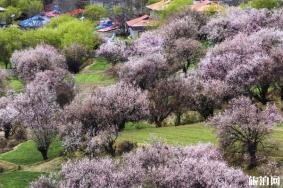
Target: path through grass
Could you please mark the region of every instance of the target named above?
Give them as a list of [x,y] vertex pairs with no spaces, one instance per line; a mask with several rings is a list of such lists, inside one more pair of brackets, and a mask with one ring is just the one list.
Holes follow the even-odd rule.
[[108,63],[105,59],[101,58],[96,58],[94,61],[94,63],[86,67],[79,73],[75,75],[75,81],[77,85],[82,87],[93,86],[109,85],[115,83],[116,79],[108,72],[111,68],[111,64]]

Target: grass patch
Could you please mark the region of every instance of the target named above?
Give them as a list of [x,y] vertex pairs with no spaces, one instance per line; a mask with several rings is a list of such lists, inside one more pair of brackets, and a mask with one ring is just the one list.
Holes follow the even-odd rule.
[[198,142],[205,143],[217,143],[217,140],[212,128],[206,127],[202,124],[191,124],[193,125],[189,125],[174,127],[175,126],[169,127],[156,128],[152,128],[132,129],[134,128],[127,129],[127,128],[122,132],[121,133],[118,138],[118,141],[128,140],[129,141],[136,142],[142,144],[147,143],[150,139],[151,136],[159,137],[163,139],[165,139],[166,142],[170,144],[175,144],[186,145],[200,143]]
[[109,78],[105,75],[101,73],[96,73],[92,74],[88,73],[80,73],[75,75],[75,83],[79,85],[85,84],[102,85],[108,85],[116,82],[114,78]]
[[0,187],[7,188],[25,188],[29,186],[30,182],[34,181],[36,179],[43,174],[42,172],[38,172],[20,171],[7,171],[9,172],[0,173]]
[[274,129],[273,133],[272,134],[272,140],[276,142],[276,144],[278,144],[279,151],[277,151],[274,157],[277,160],[282,164],[283,164],[283,126],[281,125]]
[[23,85],[22,81],[19,80],[15,77],[11,77],[9,78],[8,79],[8,84],[10,88],[17,92],[19,92],[23,90],[24,86],[24,83]]
[[[21,144],[14,150],[10,151],[6,153],[0,154],[0,160],[2,160],[10,162],[15,164],[22,165],[32,164],[43,161],[41,154],[37,149],[35,144],[34,141],[30,140]],[[62,153],[63,149],[59,140],[60,139],[55,139],[51,145],[49,149],[48,154],[49,159],[52,159],[59,156]]]
[[86,69],[83,70],[93,70],[91,71],[100,70],[107,70],[111,68],[111,64],[107,62],[107,60],[103,58],[96,58],[94,61],[94,63],[84,68]]
[[112,66],[105,59],[101,58],[95,58],[94,61],[94,63],[84,68],[80,73],[75,75],[75,81],[77,85],[89,85],[98,86],[102,85],[103,86],[112,84],[116,82],[116,79],[111,75],[107,72]]

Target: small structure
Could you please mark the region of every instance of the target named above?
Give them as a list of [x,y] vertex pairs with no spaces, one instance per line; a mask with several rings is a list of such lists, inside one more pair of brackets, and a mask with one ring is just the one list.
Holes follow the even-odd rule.
[[153,18],[157,19],[159,18],[159,14],[158,13],[163,10],[170,4],[171,0],[162,0],[156,3],[145,6],[150,10],[150,16]]
[[50,22],[50,18],[49,18],[45,16],[38,15],[34,16],[25,20],[19,22],[19,26],[25,29],[38,28],[43,26]]
[[53,9],[54,10],[46,12],[45,14],[46,16],[52,18],[50,17],[55,17],[59,16],[62,12],[61,8],[57,5],[55,5],[54,4]]
[[108,18],[103,18],[105,19],[100,20],[99,24],[96,28],[97,32],[108,32],[118,29],[118,25],[117,24],[112,22],[113,21]]
[[4,12],[6,9],[2,7],[0,7],[0,12]]
[[140,32],[142,32],[146,30],[147,28],[152,27],[156,25],[156,21],[153,19],[148,15],[143,15],[143,16],[130,20],[126,22],[128,28],[129,34],[130,32],[131,37],[135,38],[139,36]]

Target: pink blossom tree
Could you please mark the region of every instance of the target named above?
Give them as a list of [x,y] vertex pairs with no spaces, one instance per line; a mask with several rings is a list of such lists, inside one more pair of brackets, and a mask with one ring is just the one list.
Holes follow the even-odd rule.
[[43,88],[34,90],[32,85],[27,85],[28,88],[25,94],[21,94],[17,96],[14,108],[16,108],[19,113],[18,119],[26,128],[31,130],[32,134],[32,138],[36,144],[39,152],[41,153],[44,160],[48,160],[48,150],[51,143],[57,134],[57,129],[59,122],[59,116],[60,108],[56,101],[55,92],[53,95],[44,85],[40,86]]
[[[248,177],[239,169],[235,169],[228,166],[221,158],[220,153],[210,145],[200,145],[187,147],[183,148],[179,147],[172,147],[159,142],[139,148],[135,151],[128,154],[117,160],[109,158],[95,159],[86,159],[70,161],[63,165],[61,173],[61,178],[58,182],[59,187],[71,187],[75,186],[80,187],[162,187],[211,187],[249,187],[248,182]],[[52,185],[52,181],[41,178],[38,182],[48,182]]]
[[[107,147],[111,149],[114,142],[117,137],[118,131],[123,129],[126,122],[131,121],[137,121],[148,117],[149,111],[149,106],[148,101],[147,94],[139,89],[138,89],[127,83],[120,82],[115,85],[110,86],[96,89],[92,94],[82,99],[79,97],[77,98],[68,106],[65,109],[67,115],[66,120],[69,122],[75,122],[77,121],[82,123],[83,134],[89,135],[89,141],[88,139],[89,148],[95,148],[93,145],[98,142],[107,143]],[[99,135],[105,134],[106,141]],[[110,152],[114,153],[110,150]]]
[[195,63],[203,56],[205,51],[201,43],[196,40],[195,40],[188,38],[179,38],[170,43],[166,48],[166,57],[168,62],[173,65],[176,70],[183,69],[183,72],[186,74],[190,65],[194,64]]
[[34,92],[32,93],[40,92],[43,88],[47,90],[50,94],[50,95],[54,94],[56,99],[56,102],[62,107],[65,105],[70,103],[74,97],[75,93],[74,88],[74,79],[72,75],[67,71],[63,69],[54,69],[53,71],[49,70],[47,70],[43,72],[38,72],[35,76],[34,80],[29,83],[26,88],[29,92]]
[[35,74],[46,70],[52,70],[62,68],[60,69],[65,69],[67,68],[65,60],[65,57],[58,52],[54,47],[47,45],[43,44],[35,47],[20,51],[15,51],[12,56],[11,59],[12,66],[16,73],[19,77],[20,78],[27,82],[29,82],[35,78]]
[[268,26],[270,15],[271,17],[271,12],[265,9],[246,9],[244,10],[240,8],[231,7],[226,9],[224,13],[217,16],[208,21],[208,23],[201,28],[201,33],[207,37],[211,41],[216,43],[221,42],[228,38],[231,38],[240,33],[250,34]]
[[264,147],[265,140],[272,131],[273,127],[278,123],[283,121],[282,117],[279,112],[274,105],[267,105],[266,109],[261,110],[248,98],[244,97],[240,97],[231,101],[228,108],[222,113],[210,119],[209,124],[213,125],[217,128],[217,132],[220,140],[221,147],[224,151],[232,156],[239,154],[236,152],[242,152],[248,154],[249,158],[248,166],[250,170],[251,169],[257,166],[258,156],[258,151],[260,147]]
[[196,73],[192,73],[185,78],[184,79],[184,87],[183,92],[185,93],[187,102],[187,108],[191,110],[196,111],[200,113],[204,119],[206,119],[211,116],[213,116],[214,112],[215,109],[221,107],[222,104],[227,94],[227,86],[223,81],[212,79],[204,79]]
[[164,52],[164,34],[162,30],[158,29],[157,30],[149,31],[142,33],[140,37],[131,44],[129,48],[129,55],[132,56],[147,56],[150,54],[159,54]]
[[16,122],[18,114],[18,111],[13,107],[14,99],[15,97],[12,95],[7,95],[9,96],[4,96],[0,98],[0,127],[3,128],[5,138],[8,139],[11,134],[11,132],[13,128],[13,126]]
[[283,67],[280,58],[282,56],[282,52],[281,48],[283,40],[283,32],[270,29],[265,29],[250,35],[240,34],[230,40],[228,40],[216,46],[208,52],[205,58],[203,58],[199,66],[199,70],[206,79],[216,79],[224,81],[228,85],[230,86],[231,91],[230,93],[238,94],[240,93],[251,96],[255,98],[264,104],[268,101],[267,96],[270,86],[278,84],[280,85],[281,81],[280,77]]
[[127,60],[128,56],[127,52],[128,52],[126,43],[122,41],[116,41],[112,42],[107,42],[102,44],[96,52],[96,55],[106,58],[112,65],[114,65],[120,62],[123,62]]
[[161,54],[152,54],[149,56],[147,56],[132,58],[121,67],[119,73],[119,77],[122,81],[136,85],[143,89],[148,89],[155,85],[157,81],[168,76],[169,72],[169,67],[164,56]]

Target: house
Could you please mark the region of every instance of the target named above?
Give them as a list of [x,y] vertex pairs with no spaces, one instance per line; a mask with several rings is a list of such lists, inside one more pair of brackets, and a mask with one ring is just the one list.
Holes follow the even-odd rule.
[[141,32],[142,32],[151,27],[154,27],[156,25],[156,21],[153,19],[148,15],[143,15],[143,16],[130,20],[126,22],[128,29],[129,32],[132,38],[137,38]]
[[171,0],[162,0],[156,3],[151,4],[146,6],[150,11],[150,15],[152,18],[159,19],[159,12],[163,10],[170,4]]

